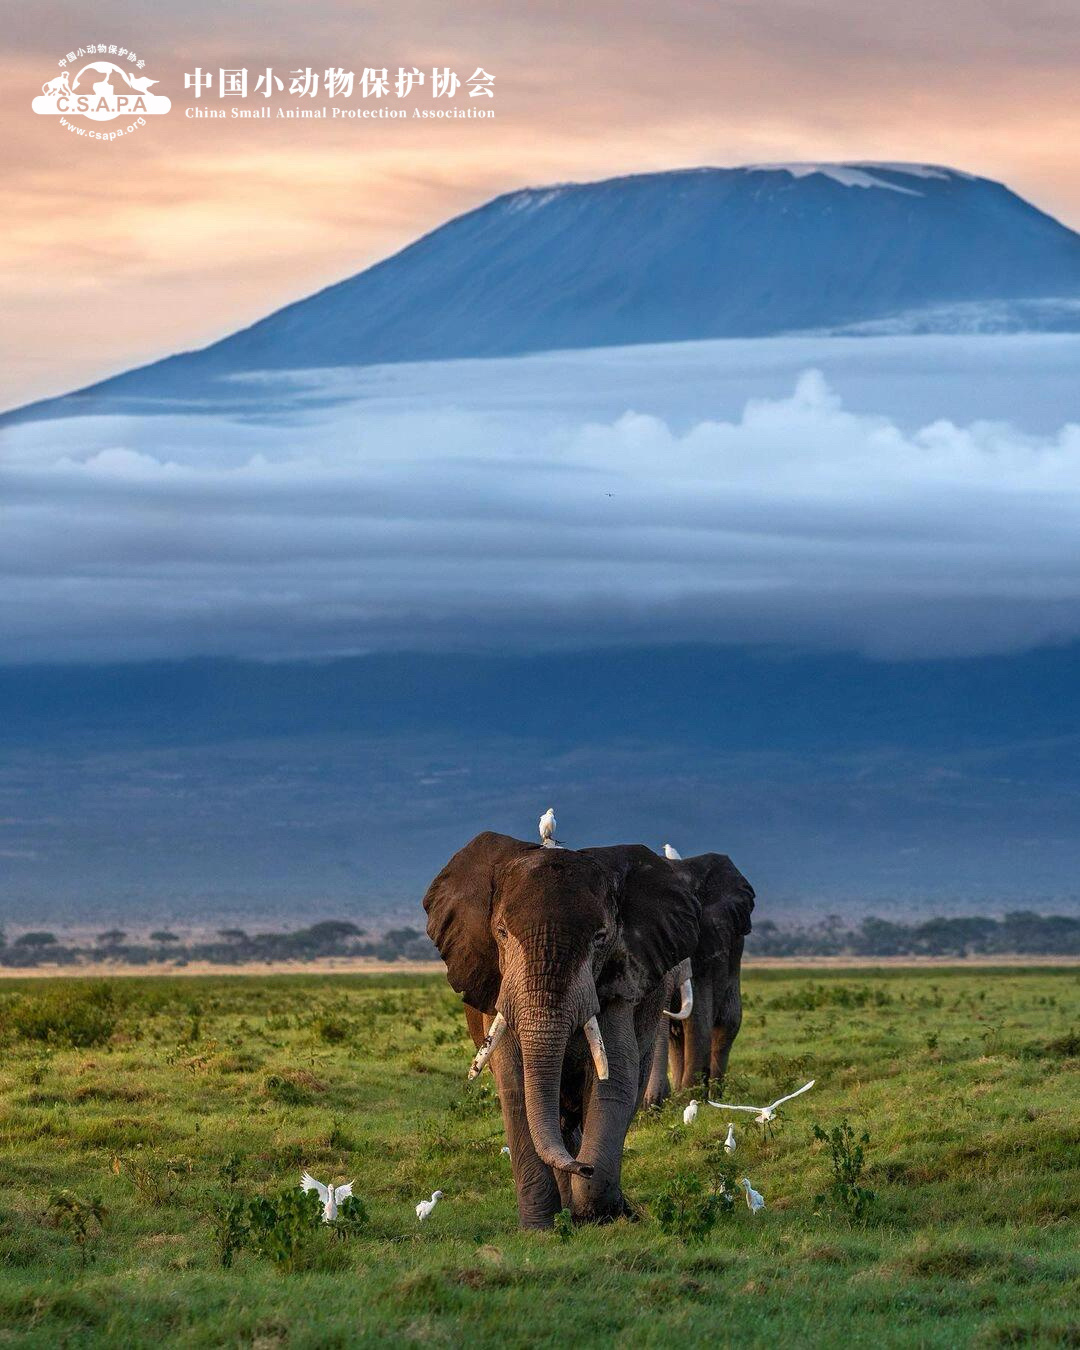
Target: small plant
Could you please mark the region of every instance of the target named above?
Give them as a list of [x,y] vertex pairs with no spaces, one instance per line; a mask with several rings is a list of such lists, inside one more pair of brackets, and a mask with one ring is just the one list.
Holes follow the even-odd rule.
[[67,1189],[54,1191],[50,1196],[47,1211],[53,1226],[69,1231],[79,1249],[81,1261],[84,1266],[90,1258],[90,1242],[102,1232],[106,1210],[99,1196],[83,1200]]
[[564,1208],[555,1215],[553,1225],[553,1230],[557,1239],[561,1242],[569,1242],[574,1235],[575,1227],[570,1208]]
[[361,1234],[369,1223],[369,1212],[361,1197],[349,1196],[338,1206],[337,1218],[332,1226],[334,1238],[347,1239]]
[[733,1199],[724,1187],[714,1184],[706,1185],[701,1178],[691,1173],[682,1171],[674,1174],[661,1190],[653,1207],[653,1211],[662,1232],[689,1241],[699,1241],[705,1238],[715,1225],[719,1217],[733,1208]]
[[235,1254],[241,1250],[248,1239],[249,1231],[248,1205],[242,1197],[235,1196],[214,1204],[209,1213],[215,1247],[221,1267],[227,1269],[232,1266]]
[[239,1155],[233,1153],[220,1164],[218,1174],[223,1183],[234,1186],[239,1180],[241,1169],[241,1161]]
[[862,1219],[875,1198],[874,1193],[860,1184],[865,1164],[864,1147],[870,1144],[870,1136],[867,1131],[857,1138],[846,1118],[829,1132],[816,1123],[813,1127],[814,1138],[828,1146],[833,1176],[827,1191],[815,1198],[815,1204],[823,1205],[829,1199],[856,1220]]
[[139,1154],[127,1159],[118,1159],[114,1164],[114,1172],[126,1172],[139,1196],[155,1209],[171,1202],[180,1190],[183,1180],[192,1170],[192,1163],[190,1158],[161,1158],[153,1154]]
[[310,1236],[318,1230],[321,1220],[321,1207],[315,1193],[289,1189],[274,1197],[259,1197],[249,1202],[247,1220],[251,1245],[256,1254],[270,1260],[282,1271],[289,1272],[295,1268],[297,1260]]
[[926,1034],[925,1041],[928,1051],[933,1052],[937,1050],[939,1043],[939,1037],[937,1032]]

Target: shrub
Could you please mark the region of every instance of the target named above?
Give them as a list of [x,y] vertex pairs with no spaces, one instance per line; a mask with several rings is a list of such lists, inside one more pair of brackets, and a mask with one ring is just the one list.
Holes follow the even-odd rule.
[[733,1198],[726,1190],[715,1184],[708,1187],[697,1175],[677,1171],[662,1189],[653,1207],[653,1212],[662,1231],[687,1241],[702,1240],[712,1230],[721,1214],[733,1210]]
[[832,1171],[832,1180],[826,1192],[815,1197],[815,1203],[821,1205],[830,1199],[854,1219],[861,1219],[875,1199],[874,1193],[860,1184],[865,1162],[863,1148],[871,1143],[869,1133],[865,1132],[857,1138],[846,1118],[830,1131],[826,1131],[816,1122],[813,1127],[814,1138],[828,1146]]
[[87,1048],[103,1044],[111,1037],[118,1019],[115,995],[109,984],[94,984],[75,988],[62,987],[28,995],[17,1001],[9,1011],[6,1019],[14,1033],[22,1038],[78,1048]]
[[37,947],[57,944],[57,939],[53,933],[46,931],[27,931],[14,940],[13,946]]
[[289,1189],[274,1197],[259,1197],[251,1201],[248,1207],[247,1222],[251,1245],[256,1254],[270,1260],[282,1271],[292,1271],[303,1248],[321,1224],[321,1208],[316,1193]]
[[89,1243],[102,1232],[106,1210],[100,1198],[96,1196],[83,1200],[67,1189],[54,1191],[49,1198],[47,1212],[53,1226],[69,1231],[78,1247],[83,1266],[90,1258]]
[[337,1217],[332,1227],[333,1234],[337,1238],[346,1239],[361,1234],[369,1222],[369,1212],[363,1200],[355,1196],[350,1196],[339,1205]]
[[221,1267],[227,1269],[231,1267],[236,1253],[242,1249],[249,1236],[248,1205],[241,1196],[233,1196],[213,1204],[209,1215],[215,1248]]

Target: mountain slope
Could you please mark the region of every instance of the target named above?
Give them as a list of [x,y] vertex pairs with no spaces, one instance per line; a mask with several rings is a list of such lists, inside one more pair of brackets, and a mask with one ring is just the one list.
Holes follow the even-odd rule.
[[999,184],[956,171],[917,165],[781,165],[678,171],[509,193],[451,221],[392,257],[199,351],[171,357],[46,404],[50,414],[114,408],[117,400],[216,394],[209,382],[250,371],[510,355],[538,350],[667,342],[893,324],[916,331],[950,328],[1011,327],[1080,329],[1080,237]]

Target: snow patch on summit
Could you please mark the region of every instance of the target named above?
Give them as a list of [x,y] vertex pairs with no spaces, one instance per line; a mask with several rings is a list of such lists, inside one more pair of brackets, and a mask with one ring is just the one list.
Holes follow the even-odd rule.
[[[871,188],[880,188],[908,195],[923,196],[921,192],[889,182],[866,171],[865,167],[847,164],[802,162],[757,164],[746,166],[748,171],[786,172],[796,179],[820,174],[846,187]],[[922,166],[881,165],[868,166],[921,177],[944,177],[945,173]]]

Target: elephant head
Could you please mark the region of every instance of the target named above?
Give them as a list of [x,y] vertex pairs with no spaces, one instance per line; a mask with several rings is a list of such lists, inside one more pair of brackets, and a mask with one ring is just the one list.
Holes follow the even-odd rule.
[[[620,1162],[625,1128],[638,1102],[641,1054],[634,1032],[634,1009],[649,992],[662,989],[666,975],[695,949],[700,907],[686,882],[645,846],[574,850],[546,848],[490,832],[481,834],[457,853],[431,884],[424,900],[429,934],[446,962],[449,982],[469,1006],[494,1017],[485,1046],[502,1034],[510,1035],[519,1046],[529,1135],[539,1158],[550,1167],[585,1179],[607,1164],[616,1134]],[[559,1110],[565,1063],[571,1079],[584,1083],[583,1097],[593,1088],[598,1118],[588,1121],[579,1159],[569,1153]],[[605,1129],[603,1113],[625,1116],[621,1129]]]
[[[740,969],[745,937],[750,932],[755,893],[752,886],[726,854],[709,853],[670,863],[695,893],[701,904],[699,941],[691,959],[695,997],[690,1016],[673,1032],[676,1068],[675,1087],[685,1089],[714,1078],[722,1082],[731,1048],[741,1023]],[[666,1096],[666,1067],[662,1084],[658,1071],[649,1087],[650,1102]]]

